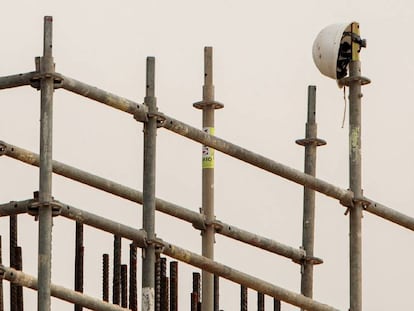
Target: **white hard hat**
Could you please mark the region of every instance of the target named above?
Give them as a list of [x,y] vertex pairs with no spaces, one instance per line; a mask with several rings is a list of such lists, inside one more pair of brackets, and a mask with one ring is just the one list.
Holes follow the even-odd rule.
[[[342,23],[340,24],[333,24],[326,27],[319,32],[314,42],[312,51],[314,63],[322,74],[336,80],[343,78],[346,74],[346,67],[350,60],[348,57],[344,57],[344,55],[351,57],[351,36],[344,36],[344,33],[350,34],[352,23]],[[344,50],[349,48],[349,52]]]

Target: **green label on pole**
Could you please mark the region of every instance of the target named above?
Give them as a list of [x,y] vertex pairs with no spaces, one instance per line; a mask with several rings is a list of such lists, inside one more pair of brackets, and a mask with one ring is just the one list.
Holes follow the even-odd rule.
[[[208,168],[214,168],[214,149],[208,146],[203,145],[202,150],[202,167],[203,169]],[[215,129],[212,127],[204,127],[203,130],[206,133],[212,135],[214,135]]]

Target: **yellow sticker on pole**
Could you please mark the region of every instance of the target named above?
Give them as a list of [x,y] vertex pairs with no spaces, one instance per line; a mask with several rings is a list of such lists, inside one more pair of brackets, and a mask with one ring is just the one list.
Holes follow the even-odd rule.
[[[203,145],[202,148],[202,168],[214,168],[214,149],[208,146]],[[204,127],[203,130],[206,133],[212,135],[214,135],[215,129],[214,127]]]

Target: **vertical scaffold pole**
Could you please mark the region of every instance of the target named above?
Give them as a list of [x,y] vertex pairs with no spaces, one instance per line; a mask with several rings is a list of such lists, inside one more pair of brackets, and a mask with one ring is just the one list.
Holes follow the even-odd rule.
[[[308,107],[305,139],[296,140],[296,143],[305,147],[305,156],[304,171],[305,173],[315,177],[316,173],[316,156],[317,147],[327,144],[326,142],[317,138],[316,107],[316,86],[308,86]],[[303,210],[303,221],[302,244],[303,249],[306,251],[307,258],[313,257],[314,253],[314,237],[315,215],[315,191],[307,187],[304,187]],[[312,298],[313,296],[313,262],[310,260],[304,260],[301,266],[301,293],[305,296]]]
[[[210,259],[214,259],[214,239],[215,229],[212,223],[215,221],[214,210],[214,168],[215,164],[214,157],[214,149],[207,146],[202,146],[202,212],[205,218],[205,228],[202,232],[202,255]],[[214,136],[215,129],[214,118],[214,110],[223,108],[223,104],[219,103],[214,100],[214,94],[212,56],[212,47],[204,47],[204,73],[203,100],[192,105],[198,109],[202,109],[203,114],[202,121],[203,131]],[[202,311],[213,311],[214,305],[214,275],[208,272],[202,270]]]
[[[350,251],[350,311],[362,311],[362,239],[361,235],[362,221],[362,199],[361,156],[361,81],[359,77],[361,77],[361,71],[359,57],[359,50],[360,46],[353,40],[352,45],[352,60],[349,65],[349,103],[350,107],[349,116],[349,174],[350,188],[354,195],[354,204],[349,211]],[[359,25],[353,22],[351,32],[359,37]]]
[[38,311],[50,311],[51,305],[51,294],[50,290],[51,280],[51,257],[52,235],[52,209],[51,205],[52,197],[52,148],[53,100],[54,82],[53,78],[54,66],[52,54],[52,24],[53,20],[51,16],[44,17],[44,45],[43,56],[41,60],[40,72],[42,77],[40,82],[41,100],[40,129],[40,162],[39,185],[39,208],[38,212],[39,226],[38,257]]
[[[155,237],[155,180],[156,154],[157,110],[155,92],[155,57],[147,57],[146,82],[146,95],[143,103],[148,107],[148,121],[144,123],[144,147],[143,192],[143,229],[146,231],[148,240],[153,241]],[[156,256],[155,253],[155,245],[150,242],[142,252],[142,311],[154,311],[154,273]]]

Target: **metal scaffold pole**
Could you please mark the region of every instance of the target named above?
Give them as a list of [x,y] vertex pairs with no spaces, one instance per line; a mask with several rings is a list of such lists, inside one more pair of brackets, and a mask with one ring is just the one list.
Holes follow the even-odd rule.
[[[349,140],[350,184],[350,188],[354,195],[354,204],[349,210],[350,252],[350,311],[358,311],[362,310],[362,240],[361,236],[362,224],[362,207],[361,168],[361,99],[360,101],[361,87],[359,81],[355,81],[350,83],[350,117]],[[354,61],[350,63],[350,77],[359,75],[360,67],[359,61]]]
[[47,15],[44,19],[44,45],[43,56],[40,61],[40,72],[41,78],[40,82],[41,100],[40,131],[40,159],[39,194],[39,206],[38,210],[39,228],[38,263],[38,311],[49,311],[51,307],[51,257],[52,235],[52,208],[51,204],[52,198],[52,132],[53,102],[54,82],[52,74],[54,73],[54,66],[52,54],[52,17]]
[[[210,259],[214,259],[215,228],[213,222],[215,221],[214,208],[214,168],[215,164],[214,153],[214,149],[210,147],[203,145],[202,150],[202,207],[201,211],[205,218],[205,228],[202,232],[202,255]],[[213,135],[215,131],[214,116],[214,110],[223,108],[223,105],[214,101],[214,94],[212,56],[212,47],[204,47],[204,73],[203,100],[192,105],[198,109],[202,109],[202,123],[203,131],[208,134]],[[202,311],[213,311],[214,305],[214,277],[210,272],[202,271]]]
[[350,108],[349,115],[349,177],[350,189],[354,195],[353,204],[349,209],[349,220],[350,274],[350,311],[362,311],[362,213],[363,209],[368,203],[363,199],[362,182],[361,140],[361,100],[362,96],[361,89],[361,84],[366,84],[369,80],[361,76],[361,64],[359,58],[359,52],[361,48],[360,42],[353,38],[359,38],[359,23],[352,23],[351,32],[353,37],[351,47],[352,59],[349,65],[349,76],[348,80],[349,92],[349,104]]
[[[305,157],[304,172],[309,175],[315,177],[316,173],[316,163],[317,147],[327,144],[326,142],[317,138],[316,107],[316,86],[308,86],[308,107],[306,129],[306,138],[304,139],[297,140],[296,143],[305,147]],[[315,217],[315,190],[305,187],[304,186],[303,213],[303,221],[302,246],[306,253],[306,258],[313,258],[314,254],[314,239]],[[301,293],[307,297],[313,297],[313,267],[315,262],[311,260],[303,260],[301,268]]]
[[[359,25],[356,21],[348,24],[333,24],[322,29],[314,41],[313,50],[313,60],[321,73],[336,80],[340,87],[349,86],[349,186],[352,197],[346,206],[349,214],[349,261],[350,311],[362,311],[362,211],[369,208],[371,212],[383,217],[387,214],[386,218],[396,220],[395,212],[382,213],[382,208],[373,202],[364,198],[362,188],[361,133],[361,86],[370,83],[369,79],[361,76],[359,55],[361,48],[366,47],[366,40],[360,37]],[[405,224],[406,217],[402,217],[397,223]],[[374,207],[378,207],[374,213]]]
[[[154,241],[155,237],[155,207],[156,203],[155,199],[155,178],[156,154],[157,110],[155,92],[155,57],[147,57],[146,87],[146,94],[144,102],[148,109],[148,120],[144,124],[144,165],[143,188],[143,229],[147,232],[148,241]],[[142,254],[142,311],[154,311],[155,280],[154,279],[156,257],[154,244],[148,243],[147,247],[143,249]]]

